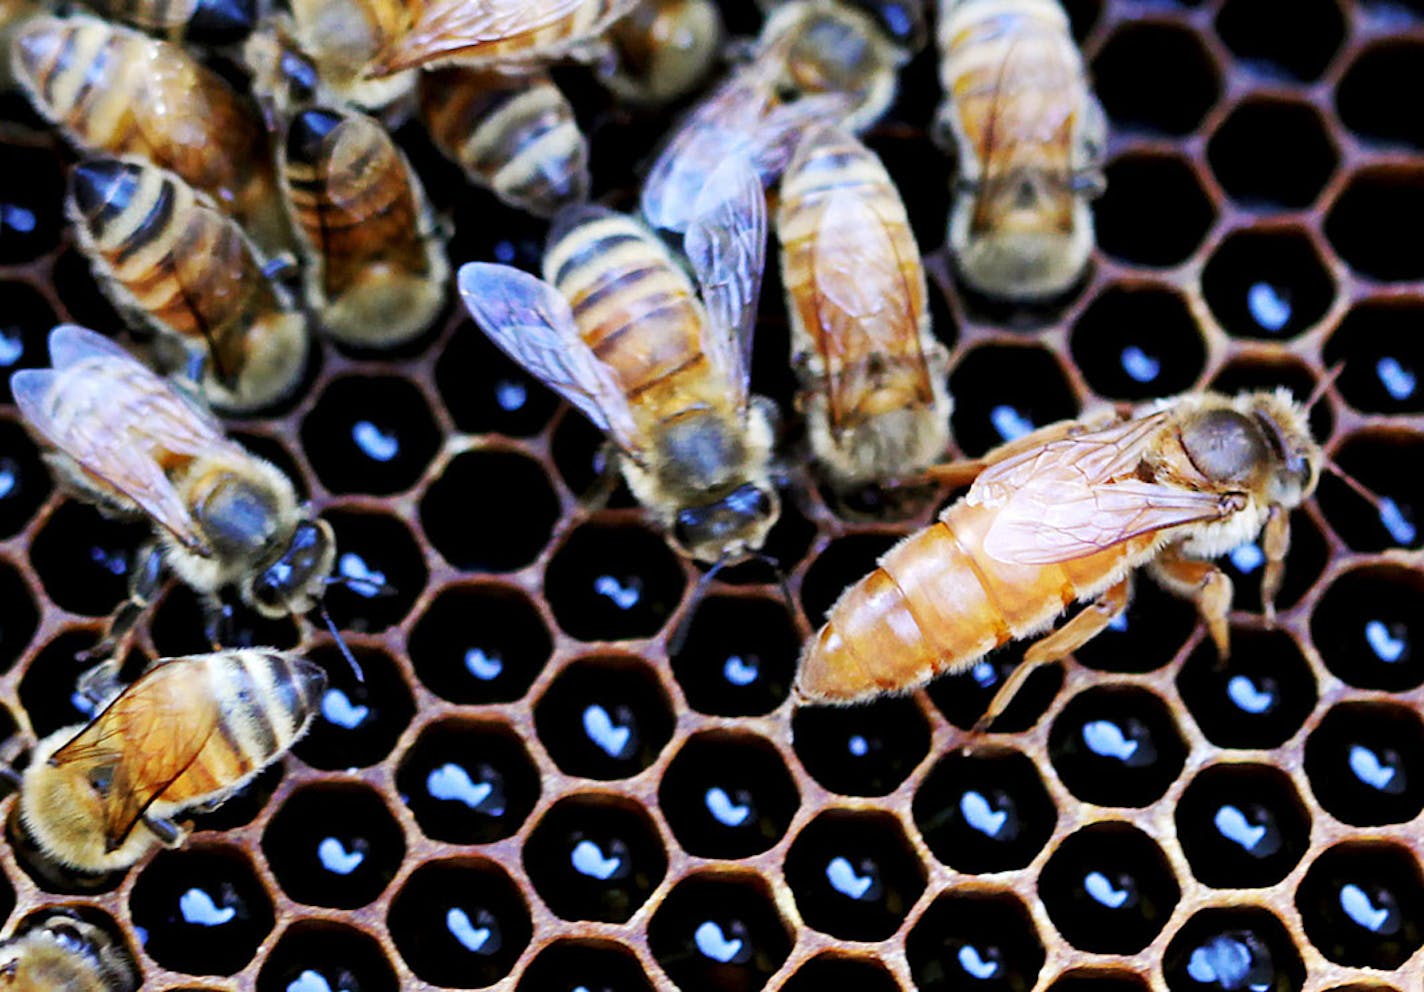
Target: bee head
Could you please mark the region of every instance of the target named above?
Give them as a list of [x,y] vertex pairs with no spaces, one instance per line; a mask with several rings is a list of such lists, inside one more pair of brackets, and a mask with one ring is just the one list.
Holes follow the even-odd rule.
[[697,560],[708,562],[735,561],[760,548],[779,513],[779,500],[774,490],[746,482],[712,503],[683,507],[678,512],[672,527],[672,539],[681,552]]
[[927,43],[928,33],[923,0],[848,0],[849,6],[861,10],[874,20],[878,28],[898,46],[911,53],[919,52]]
[[1254,403],[1253,417],[1270,450],[1272,471],[1271,502],[1287,507],[1297,506],[1313,494],[1326,463],[1325,455],[1310,433],[1306,413],[1292,401],[1287,391],[1262,395]]
[[302,519],[293,530],[290,541],[250,579],[245,598],[263,615],[276,618],[295,613],[306,613],[320,600],[335,560],[335,538],[329,523],[320,519]]
[[1213,482],[1226,485],[1248,485],[1254,480],[1263,480],[1268,503],[1294,508],[1313,492],[1322,466],[1322,452],[1310,435],[1303,416],[1287,398],[1270,394],[1255,394],[1231,407],[1208,408],[1183,423],[1180,443],[1196,469]]

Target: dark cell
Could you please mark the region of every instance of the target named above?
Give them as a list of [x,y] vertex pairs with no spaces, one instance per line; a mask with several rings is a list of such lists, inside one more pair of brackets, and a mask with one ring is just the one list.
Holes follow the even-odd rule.
[[1424,542],[1420,527],[1424,520],[1424,480],[1418,473],[1399,470],[1400,466],[1413,466],[1424,456],[1424,433],[1401,431],[1364,431],[1351,435],[1335,450],[1335,466],[1375,495],[1371,500],[1364,497],[1332,471],[1323,476],[1317,498],[1329,526],[1354,550],[1378,551],[1396,547],[1419,548]]
[[1162,851],[1145,833],[1121,821],[1091,824],[1063,840],[1043,867],[1038,884],[1039,895],[1059,932],[1077,949],[1100,953],[1133,954],[1143,950],[1159,934],[1180,898],[1180,889]]
[[472,324],[463,321],[451,337],[435,367],[435,381],[442,398],[459,430],[472,434],[497,433],[521,438],[536,433],[545,426],[559,405],[558,397],[509,358]]
[[569,409],[558,419],[550,443],[550,452],[553,463],[564,483],[576,496],[601,502],[607,492],[606,505],[610,508],[625,508],[637,506],[618,469],[616,452],[601,431],[574,410]]
[[341,629],[362,633],[382,631],[404,619],[421,595],[428,579],[428,570],[416,538],[403,521],[392,515],[354,510],[332,509],[323,513],[335,532],[337,553],[334,577],[338,580],[326,593],[326,604],[334,621]]
[[548,907],[564,920],[626,923],[661,882],[667,870],[667,858],[656,828],[642,806],[625,799],[593,794],[565,796],[543,814],[523,846],[522,867]]
[[1232,655],[1224,665],[1210,639],[1203,636],[1177,675],[1178,690],[1190,714],[1212,745],[1234,748],[1273,748],[1282,744],[1297,732],[1315,705],[1317,696],[1314,676],[1296,643],[1283,631],[1231,629]]
[[61,728],[86,722],[94,715],[93,704],[83,699],[75,689],[80,673],[95,662],[78,660],[77,655],[94,647],[100,637],[94,629],[71,629],[63,631],[38,650],[27,667],[18,687],[19,702],[27,714],[32,728],[38,737],[43,737]]
[[397,872],[407,850],[401,828],[377,793],[363,785],[333,783],[310,786],[293,792],[274,815],[263,833],[261,849],[286,895],[304,904],[354,909],[368,904],[380,895]]
[[131,563],[138,548],[152,533],[146,521],[106,518],[92,505],[66,499],[46,520],[30,548],[31,562],[50,600],[63,609],[86,616],[101,617],[109,615],[127,596]]
[[1360,302],[1346,314],[1325,345],[1322,359],[1329,368],[1344,363],[1334,386],[1346,402],[1361,412],[1385,414],[1416,414],[1424,411],[1424,338],[1416,332],[1424,323],[1424,308],[1416,301],[1406,298],[1385,298]]
[[[1311,621],[1311,637],[1327,668],[1345,683],[1361,688],[1402,691],[1424,683],[1424,582],[1416,570],[1400,565],[1380,565],[1351,570],[1337,577],[1314,608]],[[1414,641],[1421,642],[1421,650],[1416,657]]]
[[401,761],[395,778],[401,799],[410,808],[423,833],[434,840],[457,844],[489,843],[512,835],[521,828],[541,794],[540,777],[520,737],[503,723],[447,720],[426,727]]
[[1288,776],[1268,765],[1223,763],[1208,767],[1195,776],[1180,799],[1175,814],[1178,836],[1196,879],[1215,888],[1255,888],[1276,885],[1294,868],[1309,847],[1310,817]]
[[1030,992],[1045,960],[1044,949],[1027,910],[1014,894],[985,892],[961,893],[951,890],[934,901],[907,935],[905,952],[916,987],[923,992],[943,992],[960,989],[973,989],[977,992]]
[[1074,362],[1094,391],[1107,398],[1137,401],[1184,392],[1195,383],[1205,364],[1205,346],[1202,332],[1184,300],[1175,290],[1162,286],[1114,286],[1105,290],[1089,304],[1074,326],[1069,342]]
[[809,622],[818,626],[825,621],[827,613],[848,587],[856,583],[876,568],[878,559],[896,543],[895,536],[878,534],[853,534],[834,540],[814,558],[807,570],[801,589],[801,606]]
[[1069,701],[1055,721],[1049,736],[1049,755],[1064,784],[1081,800],[1107,806],[1144,807],[1158,800],[1181,772],[1186,756],[1186,747],[1168,709],[1158,696],[1142,689],[1120,686],[1105,686],[1084,691]]
[[1314,326],[1328,312],[1335,295],[1335,284],[1309,237],[1300,230],[1255,228],[1232,233],[1214,250],[1202,273],[1202,290],[1213,314],[1228,333],[1241,337],[1269,339],[1290,338]]
[[0,619],[0,672],[8,671],[26,648],[38,625],[39,616],[33,595],[18,571],[7,561],[0,557],[0,601],[6,605]]
[[1382,703],[1346,702],[1332,707],[1308,737],[1305,747],[1305,768],[1312,792],[1323,808],[1338,820],[1357,827],[1409,822],[1424,808],[1424,727],[1415,708]]
[[545,594],[559,626],[571,635],[585,641],[614,640],[651,637],[659,631],[677,605],[685,587],[685,577],[678,557],[658,534],[646,528],[588,523],[571,532],[550,561],[545,576]]
[[1424,46],[1417,41],[1391,38],[1365,48],[1350,65],[1335,90],[1336,108],[1343,125],[1366,140],[1403,145],[1413,149],[1424,148],[1424,124],[1415,115],[1396,113],[1399,94],[1411,92],[1424,85]]
[[295,746],[294,753],[310,766],[328,770],[341,770],[375,764],[387,756],[414,715],[415,707],[411,694],[395,661],[382,650],[356,645],[350,646],[365,677],[361,682],[334,644],[325,643],[307,652],[307,656],[326,670],[329,684],[308,735]]
[[329,922],[304,921],[295,924],[284,932],[265,960],[257,978],[257,992],[315,992],[324,984],[327,989],[348,992],[397,992],[399,982],[379,944],[371,937],[357,929]]
[[894,790],[924,758],[930,746],[930,729],[913,699],[892,697],[853,707],[801,707],[792,716],[793,745],[798,758],[808,773],[826,788],[841,795],[882,796]]
[[721,873],[694,875],[678,883],[667,895],[648,924],[648,943],[653,955],[676,987],[687,992],[754,992],[764,986],[768,978],[780,968],[792,948],[792,937],[763,881],[757,875]]
[[1128,609],[1099,634],[1074,653],[1075,661],[1093,669],[1112,672],[1144,672],[1157,670],[1172,660],[1184,645],[1197,624],[1197,613],[1190,603],[1164,590],[1142,572],[1138,572],[1134,581],[1132,596]]
[[553,652],[550,635],[537,609],[524,592],[512,586],[483,583],[446,587],[414,624],[407,648],[417,676],[426,686],[446,700],[461,704],[508,703],[522,698]]
[[781,987],[782,992],[824,992],[831,989],[853,989],[857,992],[900,992],[899,986],[883,965],[873,958],[859,958],[828,952],[813,959],[800,967]]
[[534,716],[538,736],[555,762],[568,774],[603,780],[627,778],[650,766],[673,734],[674,718],[670,703],[652,671],[643,663],[631,658],[613,656],[578,660],[563,669],[536,704]]
[[800,805],[798,789],[775,748],[758,736],[713,731],[692,736],[664,770],[658,793],[658,804],[681,848],[697,857],[733,859],[759,854],[776,844],[783,837]]
[[801,641],[785,603],[760,597],[731,596],[707,596],[697,604],[680,651],[671,656],[672,670],[690,706],[701,713],[722,716],[746,716],[766,713],[779,706],[791,690]]
[[[929,696],[936,706],[954,726],[967,730],[977,727],[1010,676],[1022,663],[1025,652],[1034,639],[1030,638],[1010,644],[975,661],[965,670],[937,678],[928,687]],[[1035,726],[1056,697],[1064,682],[1064,670],[1062,664],[1046,664],[1029,675],[1000,714],[987,728],[996,733],[1018,733]]]
[[1216,101],[1219,87],[1217,67],[1194,33],[1175,25],[1131,20],[1116,29],[1091,64],[1096,91],[1112,124],[1172,135],[1184,135],[1193,131]]
[[951,375],[950,390],[956,402],[951,420],[955,441],[967,456],[976,456],[1043,426],[1078,416],[1078,403],[1057,359],[1046,349],[1031,345],[1019,346],[990,345],[969,352]]
[[408,490],[420,477],[441,443],[438,429],[422,393],[408,380],[394,377],[346,376],[335,379],[325,388],[301,424],[301,441],[313,469],[327,489],[337,494],[356,493],[387,495]]
[[912,806],[915,823],[936,858],[956,870],[974,875],[1026,868],[1050,838],[1058,815],[1034,763],[1025,755],[1012,749],[994,750],[976,748],[952,752],[939,760],[916,792]]
[[1369,841],[1335,845],[1317,858],[1306,873],[1295,895],[1308,940],[1330,961],[1349,966],[1388,970],[1400,967],[1424,944],[1424,883],[1418,863],[1407,848],[1388,843]]
[[1214,220],[1215,210],[1191,167],[1183,159],[1164,154],[1132,153],[1116,159],[1106,167],[1106,192],[1093,203],[1098,244],[1104,252],[1129,264],[1165,268],[1183,263],[1196,251]]
[[1049,986],[1049,992],[1143,992],[1147,987],[1143,979],[1136,974],[1131,972],[1082,968],[1065,974]]
[[0,197],[0,265],[17,265],[32,261],[53,250],[59,242],[63,227],[62,206],[64,199],[63,170],[54,150],[38,147],[26,147],[10,142],[0,143],[0,170],[12,177],[23,177],[23,181],[7,183]]
[[637,959],[627,948],[609,941],[582,939],[557,941],[543,949],[525,969],[515,992],[576,992],[580,989],[613,992],[654,992]]
[[[198,594],[185,584],[173,583],[152,608],[149,621],[154,647],[160,656],[168,657],[205,653],[211,650],[207,627],[207,611]],[[295,648],[302,642],[302,635],[295,616],[265,617],[227,591],[223,598],[224,617],[219,626],[219,639],[224,645],[238,647],[268,646],[286,650]]]
[[1168,988],[1173,992],[1240,992],[1246,988],[1256,992],[1299,992],[1304,983],[1305,968],[1289,934],[1279,920],[1267,910],[1249,905],[1200,910],[1177,931],[1166,949],[1162,965]]
[[1357,273],[1367,278],[1384,282],[1409,281],[1424,277],[1424,246],[1409,235],[1424,223],[1424,169],[1412,166],[1384,166],[1357,170],[1331,207],[1324,224],[1325,234],[1342,259]]
[[[55,261],[53,275],[55,285],[63,288],[60,303],[70,321],[106,334],[116,334],[127,325],[100,290],[88,260],[77,247],[64,250]],[[48,365],[47,350],[43,344],[52,324],[47,324],[39,333],[35,348],[26,347],[29,365]]]
[[[50,367],[47,342],[50,331],[58,321],[55,311],[48,301],[26,282],[0,281],[0,297],[6,301],[5,313],[0,318],[0,401],[13,402],[9,384],[10,374],[24,368]],[[36,479],[29,488],[37,491],[41,485]],[[44,468],[37,466],[41,474],[47,474]]]
[[511,571],[532,563],[549,541],[560,512],[559,501],[539,462],[517,452],[486,449],[465,452],[452,459],[426,492],[420,503],[421,526],[434,548],[454,566],[467,571]]
[[1249,210],[1301,209],[1312,205],[1338,165],[1338,156],[1328,135],[1327,125],[1309,104],[1271,100],[1249,100],[1238,105],[1214,133],[1208,146],[1208,158],[1214,173],[1228,195]]
[[[19,423],[0,420],[0,536],[13,536],[26,526],[52,489],[49,471],[42,461],[36,445]],[[0,329],[0,364],[3,364],[4,332]],[[0,287],[0,296],[7,291]]]
[[[1314,80],[1324,72],[1347,32],[1339,7],[1333,0],[1228,0],[1217,15],[1216,30],[1231,52],[1254,71],[1273,79],[1280,77],[1289,82]],[[1282,24],[1290,24],[1290,30],[1282,30]]]

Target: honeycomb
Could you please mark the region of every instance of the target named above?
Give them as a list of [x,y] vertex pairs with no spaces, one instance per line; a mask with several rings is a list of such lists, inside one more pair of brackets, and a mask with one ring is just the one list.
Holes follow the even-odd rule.
[[[1311,421],[1335,462],[1388,500],[1384,514],[1332,477],[1296,515],[1277,624],[1260,616],[1260,555],[1247,548],[1225,563],[1238,589],[1230,662],[1220,663],[1189,607],[1142,581],[1126,618],[1062,665],[1040,671],[986,736],[967,733],[1022,650],[1009,649],[911,696],[845,710],[795,709],[787,699],[798,645],[838,593],[911,525],[842,520],[813,485],[797,484],[767,549],[786,566],[796,615],[788,617],[771,571],[758,563],[728,570],[694,603],[697,570],[671,552],[622,491],[596,511],[585,497],[599,476],[598,433],[502,357],[455,310],[431,338],[390,356],[344,352],[326,343],[309,389],[280,415],[232,424],[242,441],[288,470],[337,532],[344,575],[384,577],[392,596],[334,588],[329,602],[368,675],[355,684],[326,636],[292,623],[238,617],[245,638],[310,650],[334,675],[314,730],[286,761],[199,824],[192,840],[91,891],[43,874],[19,848],[0,845],[0,907],[9,933],[49,907],[66,906],[120,935],[151,989],[365,992],[445,986],[529,992],[786,989],[1170,992],[1418,989],[1424,981],[1424,880],[1417,857],[1424,797],[1424,646],[1420,521],[1424,450],[1424,125],[1409,100],[1424,82],[1424,3],[1322,0],[1074,0],[1068,6],[1112,125],[1107,192],[1095,205],[1100,245],[1088,283],[1062,306],[1013,312],[962,295],[932,256],[936,332],[951,346],[956,444],[972,456],[1022,428],[1073,416],[1090,405],[1194,390],[1286,385],[1303,398],[1339,367]],[[10,743],[81,719],[71,700],[77,662],[125,591],[126,557],[145,533],[58,495],[12,407],[0,406],[0,697]],[[45,333],[59,319],[121,332],[59,221],[65,151],[12,94],[4,100],[0,216],[0,365],[43,365]],[[937,96],[932,51],[907,66],[896,108],[868,137],[902,188],[922,246],[939,245],[948,201],[944,160],[925,135]],[[450,257],[535,263],[543,228],[463,185],[413,127],[399,134],[454,228]],[[616,107],[574,69],[563,74],[592,139],[598,195],[625,207],[669,117]],[[200,615],[188,591],[170,588],[139,631],[133,660],[203,650]],[[781,292],[773,266],[764,295],[752,385],[787,406],[793,389]],[[750,33],[759,21],[750,0],[726,0],[729,24]],[[686,619],[687,642],[669,659],[668,641]]]

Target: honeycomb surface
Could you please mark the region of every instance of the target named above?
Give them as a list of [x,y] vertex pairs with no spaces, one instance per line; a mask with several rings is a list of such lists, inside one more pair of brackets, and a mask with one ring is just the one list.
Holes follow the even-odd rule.
[[[393,356],[351,355],[329,345],[300,400],[274,417],[233,422],[237,436],[290,471],[337,532],[346,576],[380,575],[397,591],[375,599],[337,587],[329,599],[368,675],[354,684],[325,636],[289,623],[239,623],[255,642],[305,646],[335,674],[314,730],[293,755],[200,825],[184,849],[157,854],[99,891],[73,891],[0,845],[0,905],[8,932],[44,907],[68,906],[119,933],[152,990],[368,991],[447,986],[521,990],[981,989],[986,992],[1418,990],[1424,982],[1424,880],[1419,863],[1424,787],[1424,576],[1418,551],[1424,453],[1424,129],[1412,98],[1424,81],[1424,6],[1327,0],[1077,0],[1068,5],[1113,128],[1093,275],[1063,306],[1012,313],[961,295],[932,256],[936,332],[951,348],[957,446],[972,456],[1022,427],[1073,416],[1088,406],[1199,389],[1286,385],[1303,399],[1338,365],[1311,423],[1335,462],[1390,501],[1383,515],[1332,477],[1297,514],[1276,624],[1259,613],[1260,557],[1243,551],[1226,563],[1237,587],[1230,662],[1220,663],[1189,608],[1142,581],[1126,618],[1062,666],[1038,673],[988,735],[966,733],[1021,651],[1008,650],[912,696],[848,710],[795,709],[787,700],[798,644],[837,595],[910,525],[844,521],[803,480],[767,548],[785,564],[797,615],[789,618],[765,566],[730,569],[694,604],[697,570],[671,553],[622,492],[596,512],[583,499],[597,479],[598,434],[495,352],[453,308],[438,334]],[[10,743],[74,722],[75,660],[123,594],[125,559],[145,528],[112,522],[56,493],[12,406],[0,403],[0,697]],[[0,365],[43,365],[45,333],[58,319],[121,331],[59,221],[64,165],[71,159],[13,96],[4,100],[0,212]],[[932,51],[906,68],[896,109],[868,138],[900,184],[923,247],[942,243],[947,164],[924,133],[937,99]],[[535,263],[543,228],[471,190],[408,128],[399,133],[454,228],[450,257]],[[628,206],[641,164],[670,120],[613,106],[567,72],[593,144],[598,197]],[[145,658],[203,649],[193,596],[175,587],[155,606],[135,643]],[[788,407],[787,329],[774,269],[764,294],[752,385]],[[733,28],[755,30],[752,4],[726,0]],[[692,610],[686,647],[669,659],[667,641]]]

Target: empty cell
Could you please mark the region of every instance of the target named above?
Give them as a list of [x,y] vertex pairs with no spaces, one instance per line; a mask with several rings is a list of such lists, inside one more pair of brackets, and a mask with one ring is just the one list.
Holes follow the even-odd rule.
[[1045,961],[1043,945],[1025,906],[1015,894],[979,889],[969,893],[951,890],[934,901],[910,931],[905,942],[905,952],[916,987],[923,992],[946,992],[953,989],[971,988],[985,992],[1030,992]]
[[1311,818],[1288,776],[1269,765],[1220,763],[1202,770],[1191,780],[1175,811],[1178,837],[1197,880],[1216,888],[1259,888],[1277,884],[1296,866],[1308,848]]
[[953,751],[939,760],[916,791],[912,808],[915,824],[935,857],[955,870],[972,874],[991,873],[1024,868],[1036,857],[1051,835],[1059,816],[1032,759],[1013,749],[978,749]]
[[1071,699],[1056,719],[1049,735],[1049,755],[1064,784],[1081,800],[1107,806],[1144,807],[1158,800],[1181,772],[1187,750],[1168,708],[1156,694],[1134,687],[1106,686],[1084,691]]
[[1339,159],[1324,122],[1310,104],[1252,98],[1237,106],[1213,134],[1207,149],[1212,171],[1228,195],[1249,210],[1303,209],[1313,203],[1333,173]]
[[422,832],[433,840],[456,844],[486,844],[512,835],[522,827],[541,794],[540,777],[522,739],[505,724],[450,719],[427,726],[401,760],[395,777],[400,796],[413,814]]
[[968,353],[950,377],[950,391],[956,400],[951,422],[955,441],[965,454],[974,457],[1043,426],[1077,416],[1079,405],[1054,353],[1036,346],[985,346]]
[[403,832],[379,794],[366,786],[350,784],[320,784],[297,790],[290,794],[270,820],[262,837],[262,850],[281,887],[292,898],[304,904],[352,909],[369,904],[385,890],[407,853]]
[[680,846],[691,855],[709,858],[736,859],[761,853],[781,841],[800,805],[799,789],[775,748],[762,738],[749,734],[712,731],[692,736],[665,769],[658,793],[658,805]]
[[823,786],[844,796],[882,796],[894,790],[921,761],[929,750],[930,732],[924,717],[912,699],[891,697],[852,707],[801,707],[792,716],[792,736],[795,752],[804,769]]
[[447,586],[414,623],[407,648],[418,679],[443,698],[459,704],[512,703],[524,695],[553,652],[551,637],[534,603],[519,588],[492,583]]
[[1311,619],[1311,636],[1328,670],[1346,683],[1360,688],[1403,691],[1424,683],[1424,649],[1417,656],[1413,649],[1416,629],[1424,645],[1424,581],[1416,570],[1400,565],[1386,564],[1353,569],[1338,576],[1318,601]]
[[686,584],[679,558],[659,535],[645,527],[588,523],[570,533],[549,562],[545,578],[545,593],[560,628],[583,641],[619,640],[654,636],[677,606]]
[[1343,702],[1331,708],[1312,731],[1305,744],[1304,765],[1312,793],[1325,811],[1343,823],[1365,827],[1411,821],[1424,807],[1424,725],[1413,708],[1380,702]]
[[421,548],[405,521],[393,514],[334,508],[323,513],[335,532],[337,550],[333,582],[326,595],[326,605],[339,628],[360,633],[380,632],[404,619],[421,595],[429,576]]
[[1424,336],[1417,332],[1424,327],[1424,307],[1411,299],[1383,298],[1362,301],[1354,306],[1344,317],[1325,345],[1323,359],[1329,368],[1344,363],[1335,385],[1342,399],[1360,412],[1384,414],[1416,414],[1424,411]]
[[[1337,447],[1333,461],[1340,472],[1330,471],[1323,476],[1316,499],[1331,529],[1352,548],[1361,551],[1380,551],[1395,547],[1418,548],[1424,543],[1419,524],[1424,520],[1424,481],[1416,472],[1400,472],[1400,466],[1414,466],[1424,454],[1424,433],[1401,429],[1366,429],[1348,437]],[[1342,473],[1365,487],[1372,495],[1365,496],[1341,477]]]
[[1424,170],[1414,166],[1383,166],[1362,169],[1353,174],[1342,193],[1336,198],[1325,219],[1324,232],[1335,250],[1354,271],[1365,278],[1385,282],[1406,281],[1424,278],[1424,245],[1411,234],[1424,225]]
[[675,722],[670,703],[655,675],[644,663],[628,657],[612,656],[577,660],[562,671],[535,704],[534,719],[539,738],[555,762],[568,774],[603,780],[631,777],[653,763],[672,735]]
[[1364,48],[1348,66],[1335,91],[1336,109],[1344,126],[1368,141],[1403,145],[1412,149],[1424,148],[1424,124],[1416,115],[1398,112],[1400,96],[1424,86],[1424,43],[1401,38],[1383,40]]
[[732,596],[707,596],[697,603],[680,650],[671,656],[672,670],[690,707],[701,713],[726,716],[758,715],[775,709],[789,694],[800,650],[800,639],[785,603],[758,597]]
[[1132,954],[1142,950],[1153,940],[1167,922],[1180,897],[1180,888],[1161,849],[1143,832],[1124,822],[1105,822],[1090,825],[1062,840],[1045,864],[1039,878],[1038,891],[1052,921],[1062,935],[1077,949],[1101,953]]
[[457,455],[428,487],[420,503],[420,525],[434,548],[450,563],[461,570],[507,572],[529,565],[548,543],[559,516],[559,504],[549,480],[538,462],[514,451],[476,450]]
[[399,982],[381,947],[374,938],[356,928],[328,922],[299,922],[284,932],[267,956],[257,978],[257,992],[319,992],[341,990],[352,992],[397,992]]
[[556,942],[541,950],[525,969],[515,992],[573,992],[577,989],[607,989],[613,992],[652,992],[652,988],[637,959],[629,949],[611,941],[580,939],[569,939]]
[[1420,925],[1424,907],[1424,883],[1418,863],[1407,848],[1390,843],[1365,841],[1339,844],[1322,853],[1309,868],[1295,895],[1308,940],[1328,959],[1342,965],[1388,970],[1400,967],[1424,944],[1424,925]]
[[1182,296],[1167,286],[1135,285],[1110,287],[1092,300],[1074,325],[1070,341],[1072,358],[1092,389],[1106,398],[1137,401],[1184,392],[1196,382],[1206,362],[1205,337]]
[[1107,191],[1094,202],[1097,238],[1102,251],[1128,264],[1153,267],[1170,267],[1186,262],[1199,248],[1217,213],[1188,162],[1176,156],[1156,153],[1130,153],[1110,162],[1106,170]]
[[746,873],[706,872],[684,878],[669,892],[648,922],[648,947],[675,986],[685,992],[721,992],[728,989],[753,991],[761,988],[786,959],[792,946],[792,937],[779,915],[765,882],[757,875]]
[[415,705],[399,664],[385,651],[357,644],[350,647],[361,670],[361,680],[334,644],[325,643],[308,651],[306,656],[325,669],[329,683],[308,734],[294,747],[294,753],[306,764],[326,770],[340,770],[370,766],[386,758],[414,715]]
[[1251,70],[1268,78],[1290,82],[1315,80],[1324,72],[1347,33],[1339,6],[1332,0],[1229,0],[1221,6],[1216,21],[1216,31],[1233,55]]
[[1095,88],[1111,123],[1128,129],[1140,129],[1172,135],[1185,135],[1194,130],[1218,98],[1218,69],[1194,32],[1166,22],[1130,21],[1116,29],[1091,63]]
[[1335,282],[1308,236],[1302,231],[1289,228],[1253,228],[1232,233],[1214,250],[1202,272],[1202,289],[1213,314],[1228,333],[1239,337],[1271,339],[1290,338],[1313,327],[1327,313],[1335,297]]
[[1274,992],[1299,992],[1305,980],[1305,968],[1289,934],[1278,918],[1265,908],[1246,905],[1234,905],[1229,908],[1209,908],[1198,911],[1181,926],[1169,943],[1163,956],[1162,966],[1168,989],[1172,992],[1237,992],[1246,988],[1270,990]]
[[328,384],[302,422],[301,441],[315,473],[327,489],[338,494],[357,493],[387,495],[407,490],[418,480],[441,443],[439,433],[423,394],[408,380],[385,376],[343,376]]
[[1316,704],[1317,694],[1314,676],[1298,646],[1285,631],[1231,629],[1232,656],[1224,665],[1210,639],[1203,637],[1176,675],[1178,690],[1189,713],[1210,742],[1220,748],[1271,748],[1280,746],[1298,731]]

